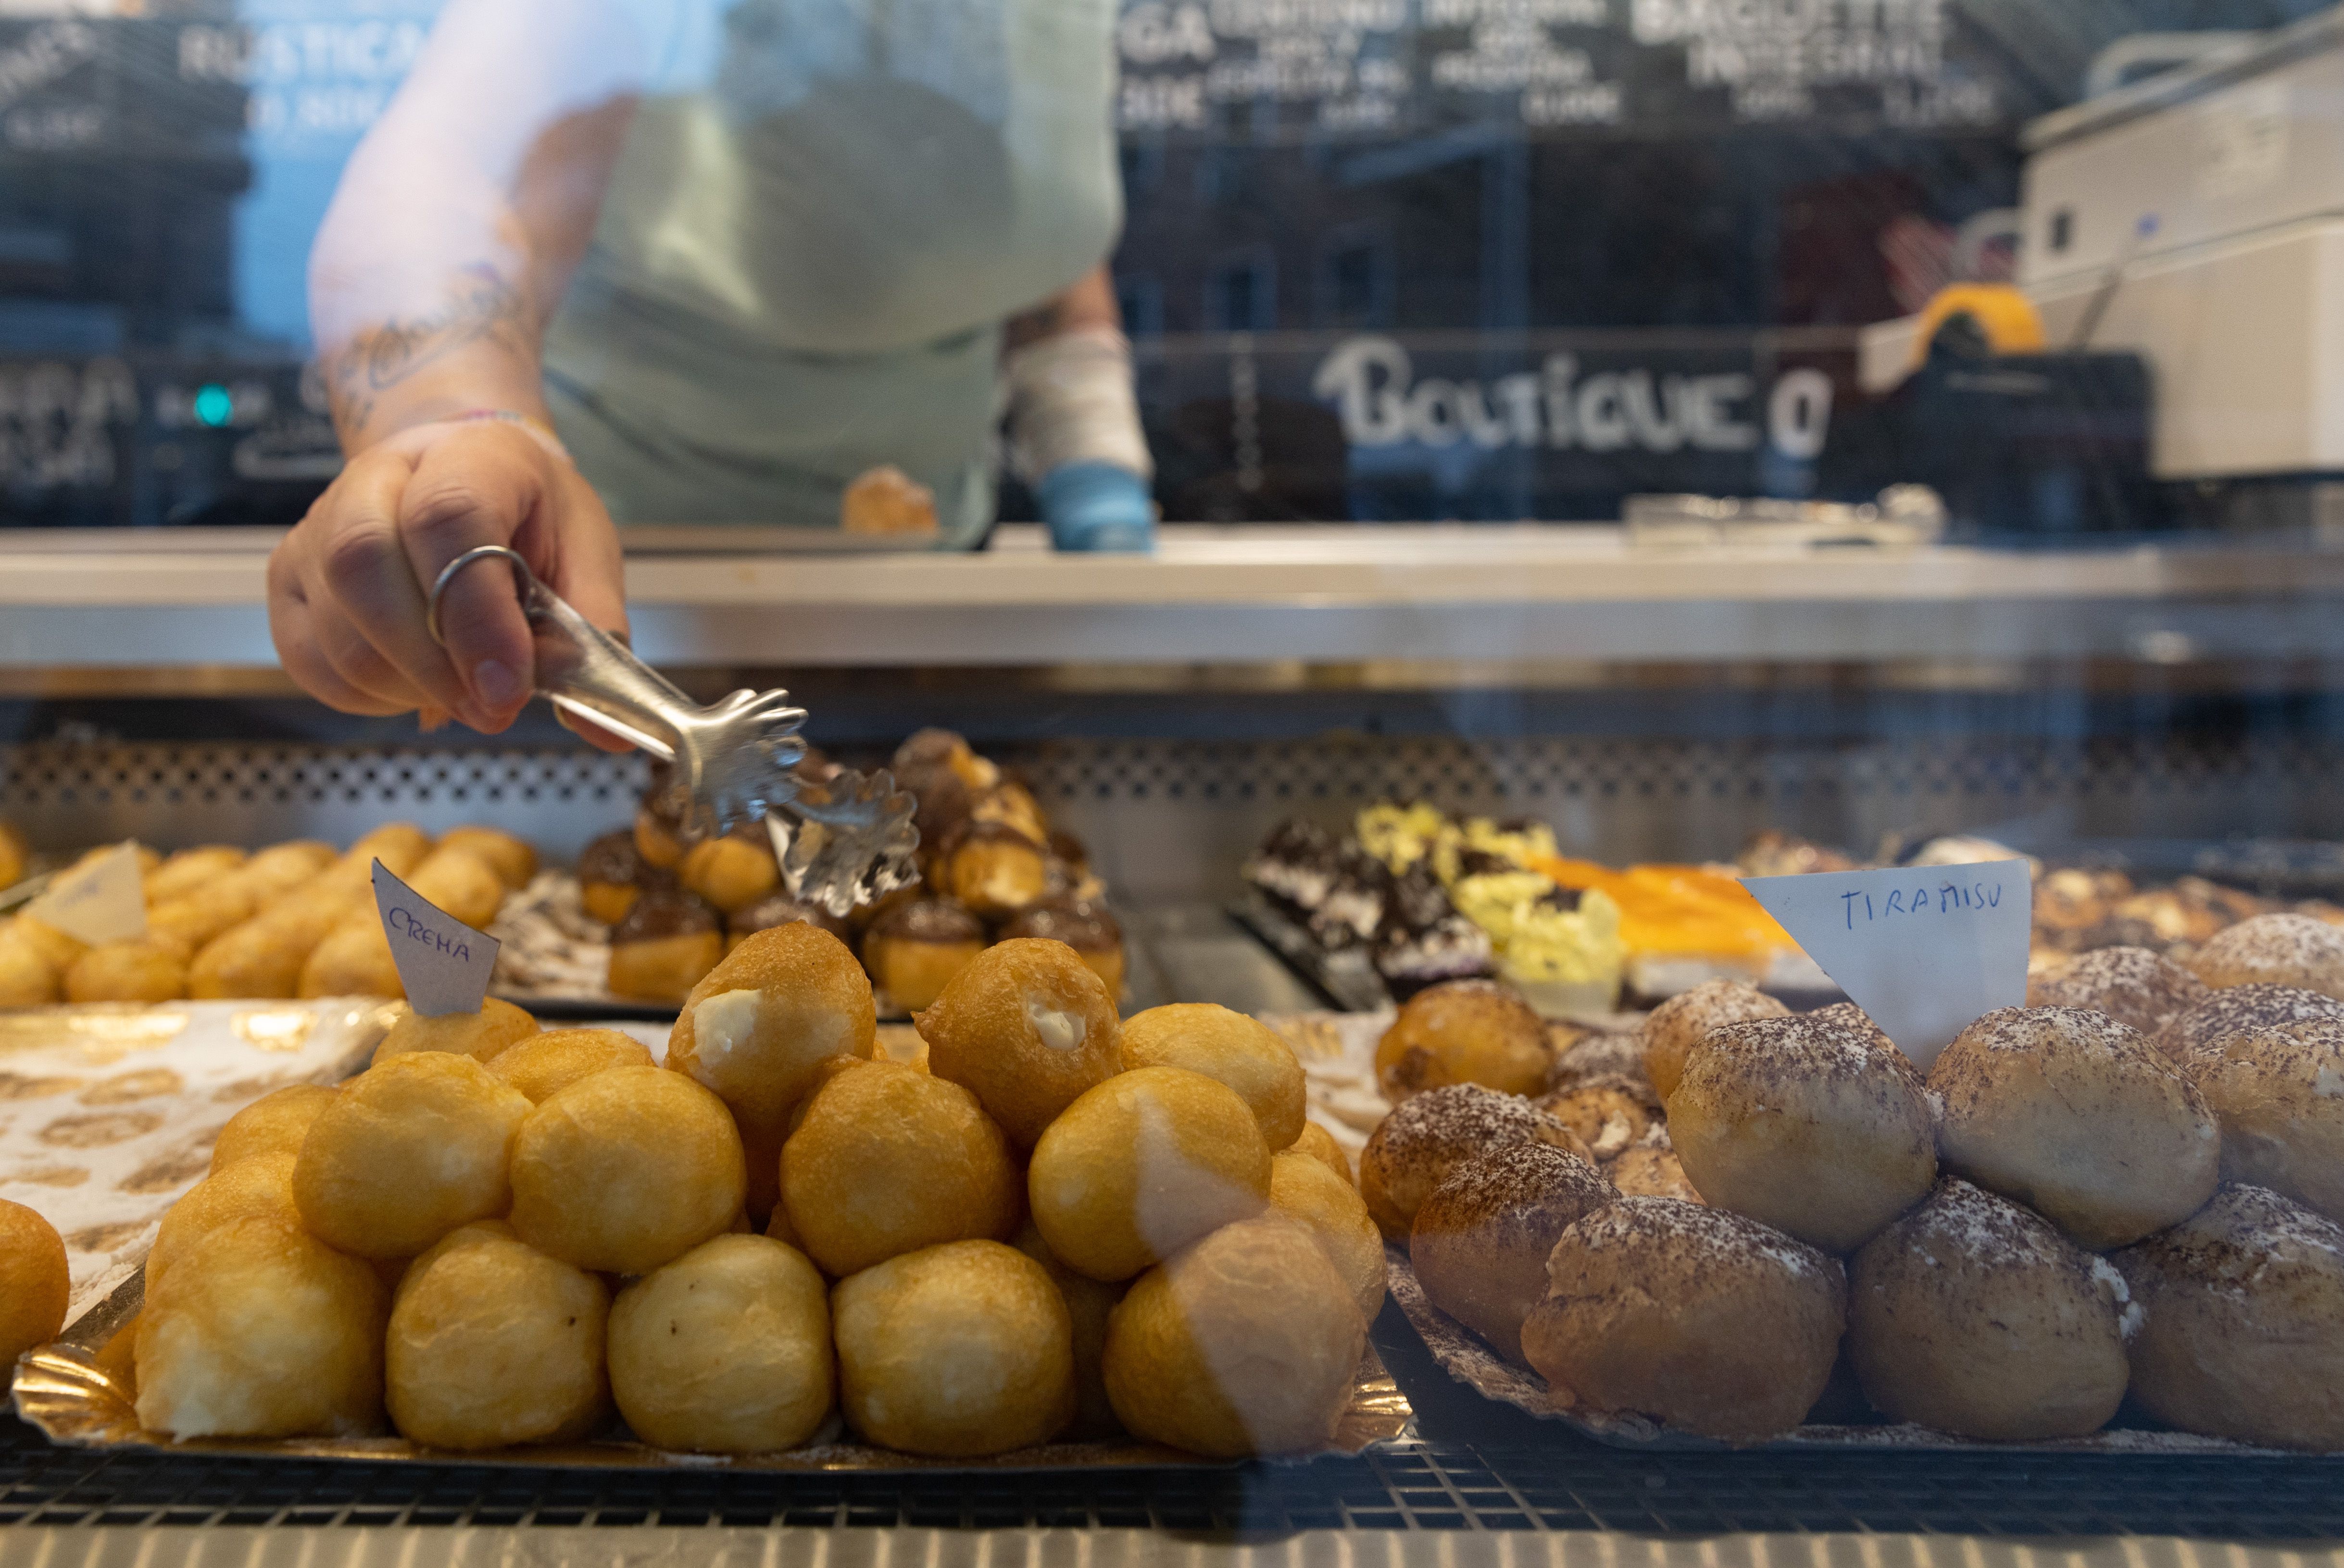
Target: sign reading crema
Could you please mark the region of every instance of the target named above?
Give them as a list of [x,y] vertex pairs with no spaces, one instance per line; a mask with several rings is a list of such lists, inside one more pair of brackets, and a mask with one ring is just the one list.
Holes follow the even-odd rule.
[[372,880],[379,910],[409,1007],[427,1017],[480,1012],[501,944],[459,921],[421,897],[377,860],[372,866]]
[[1894,868],[1749,879],[1743,885],[1833,979],[1925,1071],[1964,1028],[1988,1010],[2025,1005],[2031,923],[2031,878],[2026,860],[2008,860],[1965,865]]

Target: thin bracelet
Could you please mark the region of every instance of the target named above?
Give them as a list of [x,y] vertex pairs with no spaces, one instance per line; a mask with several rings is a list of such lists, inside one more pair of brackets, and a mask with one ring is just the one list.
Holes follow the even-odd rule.
[[385,440],[393,442],[438,427],[491,421],[515,426],[548,452],[573,468],[576,462],[550,423],[542,419],[509,410],[491,408],[475,408],[419,422],[394,433]]

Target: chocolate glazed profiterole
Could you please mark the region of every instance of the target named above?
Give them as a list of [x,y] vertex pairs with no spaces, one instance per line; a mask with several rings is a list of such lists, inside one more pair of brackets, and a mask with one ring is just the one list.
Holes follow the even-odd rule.
[[646,1000],[681,1002],[724,955],[724,942],[719,916],[706,902],[680,890],[649,889],[612,933],[608,985],[613,995]]
[[1106,986],[1111,995],[1121,996],[1125,974],[1125,954],[1120,926],[1105,905],[1086,901],[1056,900],[1036,905],[1013,916],[1000,929],[1001,939],[1033,938],[1056,940],[1072,948]]
[[874,922],[864,940],[863,956],[869,972],[898,1007],[914,1013],[924,1011],[955,976],[986,949],[986,934],[983,923],[963,905],[946,899],[921,899],[895,905]]

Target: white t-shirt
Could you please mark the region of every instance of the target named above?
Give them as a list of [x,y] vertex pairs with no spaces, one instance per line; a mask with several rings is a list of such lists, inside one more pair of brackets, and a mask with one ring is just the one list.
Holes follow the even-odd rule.
[[991,515],[995,370],[1000,322],[1072,283],[1106,257],[1121,217],[1112,113],[1114,0],[622,0],[644,38],[650,78],[588,254],[548,337],[548,388],[561,434],[622,521],[835,525],[839,487],[871,466],[892,462],[935,490],[948,543],[978,532]]

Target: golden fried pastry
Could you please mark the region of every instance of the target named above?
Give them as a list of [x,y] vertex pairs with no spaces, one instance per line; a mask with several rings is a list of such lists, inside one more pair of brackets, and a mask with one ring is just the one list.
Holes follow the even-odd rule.
[[1250,1108],[1236,1092],[1217,1080],[1177,1067],[1149,1067],[1122,1073],[1082,1095],[1048,1128],[1034,1149],[1026,1184],[1034,1219],[1054,1253],[1072,1269],[1104,1281],[1127,1279],[1217,1227],[1259,1213],[1269,1200],[1271,1156]]
[[239,875],[150,906],[147,912],[148,936],[196,953],[258,911],[258,900]]
[[[237,1112],[221,1128],[213,1143],[209,1169],[215,1174],[242,1161],[264,1155],[297,1156],[311,1125],[339,1091],[333,1086],[294,1083],[260,1097]],[[289,1168],[287,1179],[289,1194]]]
[[762,820],[721,837],[704,840],[690,847],[677,872],[682,885],[727,916],[772,895],[781,885],[780,872]]
[[592,1074],[622,1067],[654,1067],[652,1052],[638,1040],[615,1028],[581,1027],[550,1030],[530,1036],[500,1050],[488,1064],[491,1074],[520,1090],[534,1104],[541,1104],[564,1087]]
[[136,1411],[142,1429],[175,1438],[351,1436],[379,1430],[382,1410],[386,1290],[370,1266],[329,1249],[292,1223],[258,1214],[230,1221],[195,1242],[159,1287],[151,1284],[137,1322],[136,1347]]
[[[331,845],[316,840],[297,840],[273,845],[254,853],[235,874],[234,880],[262,904],[299,887],[334,865],[339,856]],[[156,899],[150,885],[149,901]]]
[[1300,1136],[1307,1117],[1304,1073],[1291,1048],[1269,1027],[1252,1017],[1211,1004],[1174,1004],[1146,1010],[1123,1022],[1118,1056],[1124,1070],[1154,1066],[1181,1067],[1213,1077],[1233,1088],[1253,1111],[1271,1150],[1287,1149]]
[[621,831],[593,840],[581,854],[577,869],[582,909],[591,918],[615,926],[624,919],[639,899],[645,865],[631,832]]
[[157,1003],[182,998],[187,993],[187,963],[177,945],[151,939],[134,939],[98,944],[78,957],[66,974],[66,1000],[76,1003],[118,1002]]
[[672,871],[680,868],[685,851],[675,824],[647,804],[639,811],[633,825],[632,837],[642,864],[655,870]]
[[1070,1319],[1064,1300],[1041,1263],[998,1241],[965,1239],[901,1255],[839,1282],[833,1295],[834,1326],[841,1381],[841,1403],[850,1425],[868,1442],[906,1452],[943,1458],[966,1458],[1009,1452],[1048,1442],[1073,1419],[1076,1397]]
[[492,865],[470,850],[442,842],[406,881],[415,893],[461,923],[480,929],[492,923],[507,892],[506,883]]
[[2255,916],[2216,934],[2198,949],[2191,966],[2206,984],[2218,989],[2247,984],[2268,984],[2304,989],[2344,1000],[2344,928],[2304,914],[2276,913]]
[[399,1056],[420,1051],[454,1052],[486,1065],[512,1046],[539,1033],[538,1020],[520,1007],[489,996],[477,1013],[426,1017],[402,1006],[371,1058],[375,1066]]
[[917,899],[898,905],[873,922],[863,940],[863,953],[871,976],[899,1008],[916,1014],[926,1010],[949,983],[986,950],[987,939],[984,924],[960,904],[946,899]]
[[1810,1014],[1748,1021],[1712,1030],[1692,1047],[1669,1105],[1669,1136],[1689,1178],[1708,1200],[1831,1251],[1848,1252],[1928,1196],[1936,1176],[1935,1127],[1922,1076],[1859,1007],[1846,1003]]
[[1642,1413],[1678,1430],[1736,1443],[1762,1442],[1797,1428],[1830,1379],[1845,1322],[1846,1280],[1840,1261],[1753,1220],[1717,1209],[1665,1199],[1623,1198],[1565,1229],[1549,1259],[1550,1295],[1531,1311],[1521,1332],[1525,1357],[1556,1393],[1591,1411]]
[[1622,1076],[1583,1079],[1569,1087],[1554,1090],[1537,1098],[1535,1103],[1571,1128],[1598,1161],[1608,1161],[1646,1139],[1662,1120],[1662,1104],[1645,1078]]
[[753,1129],[777,1147],[790,1112],[818,1083],[824,1060],[834,1057],[869,1058],[875,1053],[876,1017],[870,982],[844,943],[813,925],[792,922],[749,936],[689,991],[669,1041],[666,1065],[713,1090],[733,1111],[744,1129]]
[[19,940],[34,947],[62,976],[90,946],[33,916],[19,914],[9,927]]
[[2204,1002],[2212,994],[2206,983],[2173,959],[2142,947],[2117,946],[2086,952],[2061,967],[2028,983],[2027,1006],[2076,1007],[2101,1012],[2152,1038],[2176,1018]]
[[840,526],[844,532],[854,535],[933,535],[940,531],[933,491],[891,464],[883,464],[859,473],[841,492]]
[[298,995],[304,965],[321,937],[321,930],[281,920],[272,913],[238,923],[200,948],[188,967],[187,995],[196,999],[290,999]]
[[350,868],[361,882],[369,876],[371,865],[378,859],[394,875],[405,878],[427,859],[432,846],[430,837],[413,823],[396,822],[380,825],[359,838],[343,855],[336,865]]
[[827,1273],[843,1278],[904,1253],[953,1240],[1007,1239],[1018,1223],[1022,1201],[1020,1172],[1005,1137],[965,1087],[893,1062],[858,1062],[833,1077],[812,1096],[781,1154],[781,1194],[799,1244]]
[[1002,939],[1046,939],[1066,943],[1098,976],[1111,996],[1122,996],[1127,964],[1121,929],[1112,914],[1101,904],[1070,899],[1045,901],[1025,909],[1004,923],[999,933]]
[[1270,1210],[1301,1223],[1311,1231],[1349,1291],[1364,1320],[1371,1323],[1382,1307],[1388,1287],[1383,1238],[1353,1186],[1309,1154],[1290,1150],[1273,1155],[1269,1199]]
[[0,929],[0,1007],[15,1008],[52,1005],[63,999],[63,974],[35,945],[17,936],[13,923]]
[[302,965],[298,993],[304,998],[368,995],[403,999],[405,993],[387,933],[377,917],[369,912],[348,921],[318,944]]
[[1304,1452],[1328,1446],[1351,1395],[1367,1331],[1349,1290],[1307,1229],[1275,1215],[1222,1228],[1140,1278],[1111,1314],[1103,1362],[1106,1385],[1114,1410],[1126,1427],[1141,1437],[1216,1458]]
[[[2100,1014],[2065,1008],[2004,1008],[1976,1020],[1938,1057],[1927,1082],[1945,1107],[1939,1141],[1946,1167],[1977,1184],[2034,1208],[2088,1250],[2126,1245],[2187,1218],[2212,1195],[2219,1178],[2219,1127],[2201,1093],[2135,1031]],[[1721,1199],[1690,1159],[1686,1168],[1712,1202]]]
[[2169,1061],[2185,1068],[2203,1055],[2220,1053],[2231,1041],[2269,1028],[2319,1018],[2344,1018],[2344,1002],[2315,992],[2287,986],[2250,984],[2213,991],[2204,1001],[2176,1016],[2153,1040],[2157,1050]]
[[1327,1128],[1316,1122],[1306,1120],[1303,1129],[1291,1148],[1291,1151],[1308,1155],[1319,1160],[1356,1189],[1356,1177],[1349,1158],[1343,1148]]
[[681,1073],[644,1067],[611,1068],[578,1080],[528,1113],[513,1143],[510,1165],[512,1228],[522,1239],[556,1259],[599,1271],[642,1275],[727,1229],[744,1207],[745,1174],[742,1144],[730,1113],[717,1096]]
[[1069,1314],[1076,1388],[1076,1415],[1061,1435],[1070,1441],[1100,1438],[1121,1430],[1106,1391],[1103,1365],[1104,1349],[1109,1317],[1127,1291],[1125,1283],[1096,1281],[1068,1268],[1050,1251],[1038,1229],[1028,1220],[1010,1243],[1045,1268],[1058,1290]]
[[527,885],[537,873],[537,852],[524,841],[499,830],[477,824],[455,827],[440,840],[435,852],[457,851],[470,855],[490,867],[508,890],[516,890]]
[[1427,1091],[1398,1106],[1371,1134],[1359,1160],[1359,1189],[1386,1239],[1405,1244],[1420,1206],[1461,1161],[1512,1144],[1539,1141],[1590,1158],[1584,1145],[1562,1124],[1528,1100],[1475,1085],[1455,1085]]
[[297,1226],[302,1222],[292,1188],[297,1154],[290,1152],[264,1152],[229,1163],[197,1184],[166,1212],[144,1264],[147,1292],[157,1290],[178,1259],[208,1234],[236,1220],[258,1216]]
[[710,1453],[765,1452],[797,1447],[813,1435],[832,1409],[834,1382],[827,1285],[809,1259],[789,1246],[754,1235],[723,1235],[705,1242],[622,1289],[610,1309],[607,1369],[619,1411],[638,1437],[656,1449]]
[[1460,1161],[1419,1208],[1409,1240],[1409,1259],[1427,1298],[1518,1363],[1523,1360],[1521,1330],[1524,1319],[1548,1293],[1547,1259],[1566,1229],[1620,1196],[1591,1162],[1577,1155],[1538,1142],[1519,1142]]
[[0,822],[0,888],[8,887],[22,880],[30,860],[29,846],[21,833],[10,824]]
[[1118,1071],[1118,1021],[1115,1001],[1094,972],[1068,947],[1056,942],[1028,939],[1004,942],[986,950],[958,975],[917,1020],[919,1034],[929,1044],[931,1071],[969,1088],[1019,1148],[1032,1148],[1046,1129],[1078,1096]]
[[1924,1204],[1867,1242],[1850,1263],[1848,1352],[1867,1400],[1889,1418],[1986,1441],[2043,1441],[2086,1435],[2108,1422],[2122,1401],[2128,1379],[2124,1328],[2140,1320],[2121,1276],[2031,1211],[1956,1178],[1947,1178]]
[[1603,1167],[1604,1175],[1623,1196],[1663,1197],[1693,1202],[1704,1201],[1692,1183],[1673,1148],[1659,1144],[1645,1144],[1628,1148]]
[[2174,1427],[2249,1443],[2325,1452],[2344,1450],[2344,1227],[2265,1189],[2231,1185],[2184,1223],[2112,1256],[2144,1318],[2130,1344],[2131,1394],[2146,1411]]
[[1458,1084],[1477,1084],[1506,1094],[1536,1095],[1545,1087],[1551,1057],[1545,1023],[1512,987],[1490,980],[1459,980],[1430,986],[1407,1001],[1378,1045],[1375,1059],[1379,1085],[1395,1106],[1425,1090]]
[[63,1328],[69,1300],[68,1261],[62,1239],[43,1215],[23,1205],[0,1199],[0,1378],[11,1378],[18,1358],[25,1351],[54,1340]]
[[144,896],[149,905],[161,904],[187,894],[243,866],[248,855],[241,848],[227,845],[203,845],[177,851],[167,856],[155,870],[143,878]]
[[2344,1019],[2319,1019],[2270,1028],[2231,1039],[2220,1048],[2200,1056],[2184,1070],[2211,1108],[2221,1127],[2223,1175],[2227,1180],[2267,1188],[2336,1219],[2344,1219]]
[[340,1250],[373,1259],[414,1257],[462,1224],[502,1213],[511,1197],[506,1168],[530,1106],[526,1098],[466,1055],[420,1050],[393,1058],[349,1081],[311,1124],[293,1174],[293,1191],[304,1222],[314,1235]]
[[723,957],[725,946],[717,912],[693,895],[652,890],[641,898],[612,932],[607,981],[612,995],[647,1001],[679,1002],[691,994]]
[[1696,1043],[1712,1030],[1732,1024],[1788,1017],[1791,1010],[1782,1002],[1743,981],[1715,978],[1661,1003],[1645,1020],[1641,1034],[1644,1070],[1663,1101],[1674,1092],[1686,1057]]
[[401,1280],[390,1314],[384,1357],[389,1413],[400,1434],[427,1447],[462,1451],[583,1439],[600,1424],[610,1404],[605,1366],[609,1292],[596,1276],[541,1253],[519,1239],[508,1225],[490,1220],[460,1228],[414,1261]]
[[1043,899],[1051,889],[1047,852],[1036,842],[1005,823],[971,820],[948,840],[938,855],[937,885],[977,915],[994,920],[1005,919]]

